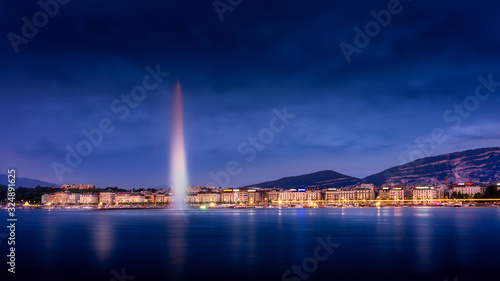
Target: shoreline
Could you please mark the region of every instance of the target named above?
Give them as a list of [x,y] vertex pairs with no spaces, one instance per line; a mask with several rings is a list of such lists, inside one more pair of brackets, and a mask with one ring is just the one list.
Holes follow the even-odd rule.
[[[285,209],[369,209],[392,208],[396,209],[415,208],[499,208],[499,205],[424,205],[404,205],[396,206],[392,205],[370,206],[331,206],[309,207],[300,206],[296,207],[286,206],[241,206],[219,207],[221,206],[211,207],[203,205],[195,207],[187,207],[187,209],[179,210],[171,207],[145,206],[132,207],[110,208],[87,206],[74,207],[66,206],[53,206],[49,207],[35,206],[26,206],[16,207],[16,209],[23,210],[29,210],[36,209],[49,211],[54,210],[81,211],[99,211],[122,210],[165,210],[188,211],[203,211],[213,209],[224,209],[247,210],[249,209],[254,210],[263,209],[267,210],[278,209],[280,210]],[[2,208],[2,210],[7,210],[6,208]]]

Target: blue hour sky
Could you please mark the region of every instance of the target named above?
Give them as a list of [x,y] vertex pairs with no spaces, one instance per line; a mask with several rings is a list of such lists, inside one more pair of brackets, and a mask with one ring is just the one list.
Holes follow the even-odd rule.
[[[435,155],[483,147],[498,146],[500,139],[498,108],[500,101],[500,34],[499,1],[416,1],[218,1],[215,7],[212,1],[48,1],[45,10],[35,1],[8,1],[0,2],[0,28],[3,39],[0,45],[0,79],[2,103],[0,174],[15,166],[19,177],[34,178],[60,184],[94,184],[98,186],[157,187],[168,183],[171,99],[174,84],[179,80],[183,88],[186,143],[190,185],[203,185],[216,182],[211,173],[228,186],[239,186],[327,169],[361,178],[420,156]],[[88,139],[81,131],[93,132],[102,131],[102,139],[95,133],[90,152],[81,144],[82,159],[68,158],[68,149],[77,151],[79,143]]]

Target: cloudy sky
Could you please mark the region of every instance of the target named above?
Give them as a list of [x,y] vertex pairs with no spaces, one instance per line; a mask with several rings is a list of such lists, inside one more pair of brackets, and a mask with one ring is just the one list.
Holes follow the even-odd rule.
[[[421,155],[436,155],[475,148],[497,146],[500,142],[499,91],[494,91],[495,81],[500,81],[500,36],[499,1],[436,1],[426,0],[396,1],[219,1],[216,8],[211,1],[61,1],[46,7],[47,13],[34,1],[0,1],[0,29],[3,36],[0,46],[0,76],[2,104],[0,173],[6,174],[8,168],[16,167],[18,176],[40,179],[58,184],[89,183],[97,186],[156,187],[168,183],[171,99],[175,83],[179,79],[184,93],[186,142],[190,185],[204,185],[215,181],[209,173],[218,174],[221,181],[229,163],[238,163],[237,172],[229,177],[228,186],[238,186],[327,169],[361,178]],[[81,144],[81,161],[67,157],[69,148],[76,151],[79,143],[87,139],[82,132],[100,128],[102,121],[108,131],[89,153]],[[153,88],[130,106],[121,100],[143,84],[144,79]],[[393,11],[378,13],[385,27],[374,23],[372,14],[389,8]],[[277,117],[285,108],[289,118],[284,121]],[[163,73],[155,78],[146,75],[155,70]],[[428,145],[419,147],[416,143],[425,139]],[[347,59],[341,48],[349,45]],[[355,27],[371,34],[356,34]],[[429,142],[434,134],[446,135]],[[251,145],[249,138],[257,137],[257,144]]]

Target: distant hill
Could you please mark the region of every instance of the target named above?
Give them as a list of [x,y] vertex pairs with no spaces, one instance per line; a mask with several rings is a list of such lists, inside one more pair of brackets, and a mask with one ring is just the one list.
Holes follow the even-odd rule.
[[376,174],[364,178],[363,181],[380,186],[386,184],[395,184],[399,185],[408,184],[432,184],[440,182],[445,182],[448,175],[448,182],[477,182],[481,180],[484,182],[495,182],[500,181],[500,147],[494,147],[492,148],[484,148],[471,150],[424,158],[402,165],[393,167]]
[[[60,185],[34,179],[20,177],[16,177],[16,187],[27,187],[32,188],[37,186],[37,185],[49,187],[57,186],[61,186]],[[0,184],[7,185],[8,185],[8,176],[4,174],[0,174]]]
[[278,188],[289,188],[308,187],[312,186],[319,187],[343,187],[356,185],[362,183],[372,183],[378,186],[392,184],[401,185],[432,184],[445,182],[448,175],[448,182],[478,182],[481,180],[484,182],[500,182],[500,147],[493,147],[470,150],[431,157],[422,158],[406,164],[390,168],[362,179],[348,176],[329,170],[321,171],[309,174],[287,177],[276,180],[250,185],[245,187]]
[[252,185],[246,187],[274,188],[288,188],[311,187],[325,187],[329,186],[342,187],[358,184],[361,180],[360,179],[341,174],[334,171],[329,170],[321,171],[309,174],[287,177],[279,179],[274,181],[270,181]]

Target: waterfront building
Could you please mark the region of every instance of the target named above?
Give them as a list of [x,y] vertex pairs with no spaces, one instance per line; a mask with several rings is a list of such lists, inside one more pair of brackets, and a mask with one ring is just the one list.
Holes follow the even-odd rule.
[[433,199],[439,199],[441,198],[440,193],[441,195],[440,190],[435,188],[431,186],[418,186],[411,189],[411,198],[415,201],[420,200],[424,200],[433,201]]
[[[355,200],[369,200],[374,199],[374,195],[375,195],[373,187],[373,184],[371,188],[366,188],[360,187],[362,188],[356,188],[353,190],[347,190],[348,194],[349,192],[349,197],[353,198]],[[354,192],[354,196],[350,195],[353,191]]]
[[53,204],[54,200],[54,195],[52,194],[43,194],[41,197],[41,203],[42,205]]
[[212,203],[219,202],[221,201],[221,197],[220,193],[216,192],[204,192],[198,194],[197,198],[199,201],[197,202]]
[[392,200],[404,200],[405,198],[405,193],[402,187],[394,187],[389,190],[389,199]]
[[374,199],[375,197],[375,188],[374,184],[361,184],[359,188],[362,190],[368,189],[369,191],[370,189],[370,195],[369,197],[370,199]]
[[44,205],[48,204],[49,200],[49,195],[47,194],[43,194],[41,197],[41,204]]
[[204,192],[200,193],[193,193],[187,195],[186,200],[189,203],[213,203],[220,202],[221,200],[221,194],[217,192]]
[[188,203],[195,203],[199,202],[198,198],[198,194],[196,193],[190,193],[186,196],[185,201]]
[[264,201],[267,202],[272,201],[270,202],[275,202],[279,201],[279,196],[280,190],[278,189],[273,189],[266,191],[264,194]]
[[145,199],[145,202],[152,203],[154,202],[154,194],[152,192],[148,191],[141,191],[140,193],[144,195]]
[[263,191],[256,189],[248,189],[246,190],[247,194],[248,202],[253,203],[260,203],[265,201],[265,195]]
[[484,194],[485,190],[485,188],[477,185],[475,185],[472,183],[458,183],[457,185],[453,186],[451,190],[449,191],[452,193],[457,192],[455,193],[467,194],[471,197],[472,197],[477,193]]
[[263,196],[261,191],[253,188],[249,188],[251,189],[240,189],[238,193],[238,197],[237,197],[235,202],[248,203],[249,203],[253,204],[258,202],[259,203],[263,201],[265,196]]
[[99,195],[99,203],[102,203],[108,205],[112,205],[115,201],[116,193],[110,192],[101,192]]
[[301,192],[300,194],[295,194],[297,193],[297,189],[284,189],[279,192],[279,201],[285,202],[292,201],[298,201],[302,199],[302,198],[305,194]]
[[[173,198],[172,193],[167,190],[161,190],[154,193],[154,202],[159,203],[164,203],[173,202]],[[187,197],[186,197],[185,201],[188,202]]]
[[246,189],[240,189],[239,193],[238,194],[239,199],[238,201],[242,203],[250,203],[249,194]]
[[79,204],[80,198],[80,194],[72,193],[71,192],[68,196],[68,204]]
[[51,194],[43,194],[41,197],[41,205],[54,204],[60,205],[75,204],[85,204],[98,203],[98,195],[92,194],[81,194],[71,193],[67,191],[59,192]]
[[411,187],[406,187],[406,186],[403,188],[404,192],[404,198],[407,199],[412,199],[412,192],[413,192]]
[[319,190],[302,188],[298,188],[298,189],[293,188],[291,189],[282,190],[279,194],[279,200],[286,202],[288,201],[291,202],[303,202],[321,200],[322,198],[321,191]]
[[81,194],[79,203],[82,204],[97,204],[99,201],[99,195],[95,194]]
[[166,202],[166,197],[164,193],[157,193],[155,194],[154,195],[154,202],[157,203],[166,203],[167,201]]
[[142,203],[146,202],[146,199],[144,194],[138,193],[131,193],[129,197],[129,202],[132,203]]
[[306,193],[309,201],[317,201],[324,200],[324,194],[323,189],[319,189],[313,188],[315,189],[307,189],[305,193]]
[[328,188],[325,192],[325,199],[328,203],[328,201],[339,201],[360,200],[369,200],[373,199],[374,193],[371,189],[367,188]]
[[327,188],[325,192],[324,193],[324,198],[326,202],[337,200],[337,191],[340,189],[334,188]]
[[221,201],[227,203],[238,203],[242,201],[242,197],[239,189],[223,189],[221,195]]
[[53,202],[51,203],[56,204],[65,205],[68,203],[69,199],[69,192],[58,192],[54,194]]
[[114,199],[115,204],[126,203],[130,202],[129,201],[129,197],[130,197],[129,193],[122,192],[115,194],[115,201]]
[[174,202],[173,194],[170,192],[167,194],[166,192],[165,196],[164,200],[166,200],[163,202]]
[[389,199],[389,195],[390,187],[381,187],[383,188],[379,190],[378,193],[377,199],[383,200],[387,200]]

